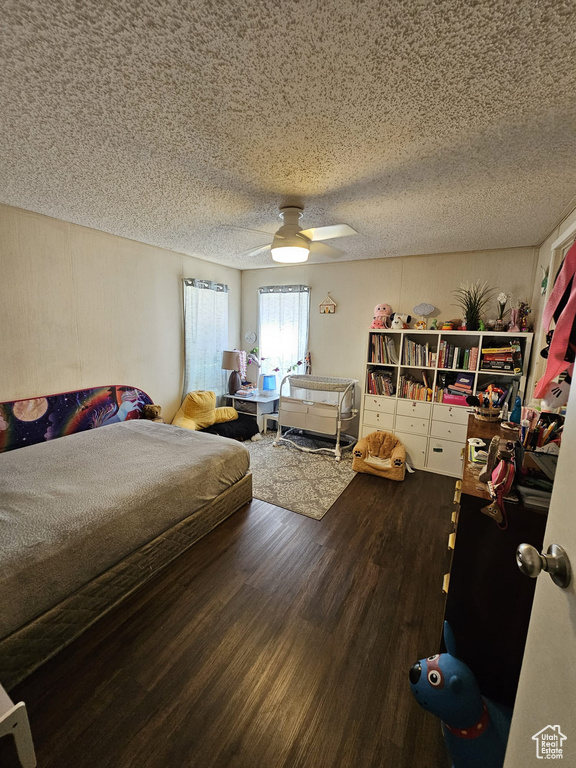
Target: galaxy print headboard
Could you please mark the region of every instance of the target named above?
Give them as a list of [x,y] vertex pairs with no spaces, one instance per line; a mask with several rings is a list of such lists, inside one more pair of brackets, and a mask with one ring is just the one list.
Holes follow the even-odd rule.
[[121,421],[141,418],[142,406],[153,403],[148,394],[134,387],[113,385],[9,402],[0,403],[0,452],[7,451]]

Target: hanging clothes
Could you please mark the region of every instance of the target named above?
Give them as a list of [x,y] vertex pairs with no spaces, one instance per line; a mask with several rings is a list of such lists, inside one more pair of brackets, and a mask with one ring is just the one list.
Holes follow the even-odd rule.
[[547,335],[550,340],[550,344],[546,354],[547,358],[546,371],[537,384],[534,395],[535,398],[544,398],[549,394],[554,381],[561,374],[565,372],[566,380],[569,384],[573,372],[576,347],[576,241],[568,251],[561,266],[552,291],[545,308],[543,315],[543,327],[548,330],[553,318],[555,322],[555,328]]

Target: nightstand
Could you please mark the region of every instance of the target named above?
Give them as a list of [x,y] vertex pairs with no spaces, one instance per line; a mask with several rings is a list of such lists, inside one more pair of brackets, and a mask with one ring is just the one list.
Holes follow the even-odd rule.
[[266,397],[261,395],[257,395],[250,397],[243,397],[235,395],[226,394],[224,396],[233,406],[239,412],[253,416],[256,420],[260,432],[264,431],[264,416],[278,411],[278,406],[279,402],[278,393],[274,392],[271,396]]

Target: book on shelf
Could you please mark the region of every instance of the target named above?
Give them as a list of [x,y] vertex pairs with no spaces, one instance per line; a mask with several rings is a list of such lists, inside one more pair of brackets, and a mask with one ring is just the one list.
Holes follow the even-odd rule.
[[369,362],[381,364],[398,364],[398,359],[394,342],[394,341],[391,337],[380,334],[371,334],[371,358]]
[[493,347],[482,347],[482,354],[501,354],[510,353],[512,350],[512,345],[507,346]]
[[514,339],[506,346],[491,346],[483,347],[480,368],[481,370],[496,371],[501,371],[521,375],[523,371],[522,353],[520,343]]
[[457,376],[455,382],[449,385],[449,391],[455,390],[455,393],[470,395],[472,394],[474,381],[474,376],[475,375],[461,372]]
[[400,398],[427,401],[432,401],[432,390],[423,383],[415,380],[411,376],[402,375],[400,376],[398,393]]
[[441,340],[439,345],[438,356],[438,367],[446,369],[476,370],[478,355],[478,347],[474,347],[469,349],[451,344],[445,340]]
[[436,402],[443,403],[453,405],[457,405],[464,406],[468,405],[466,400],[466,396],[461,394],[453,394],[449,392],[442,389],[438,389],[437,393]]
[[398,358],[394,341],[390,336],[385,336],[385,346],[388,358],[391,364],[398,364]]
[[429,341],[424,344],[420,344],[406,337],[404,342],[403,365],[417,367],[424,366],[431,367],[435,364],[432,362],[435,351],[430,348]]
[[396,388],[391,374],[384,371],[368,371],[367,387],[370,394],[376,395],[391,396],[395,395]]
[[478,347],[472,347],[470,350],[470,357],[469,361],[468,370],[476,370],[478,361],[479,349]]

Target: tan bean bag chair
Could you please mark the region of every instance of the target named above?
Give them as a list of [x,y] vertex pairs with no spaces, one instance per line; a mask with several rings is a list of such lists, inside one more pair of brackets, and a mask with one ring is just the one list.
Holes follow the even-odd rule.
[[171,424],[192,430],[198,430],[211,426],[216,423],[220,423],[234,420],[238,418],[238,413],[234,407],[215,407],[216,399],[215,393],[211,391],[194,391],[187,394],[180,408],[172,420]]
[[368,473],[389,479],[399,481],[404,480],[406,467],[405,454],[405,448],[399,439],[391,433],[383,431],[375,431],[358,441],[353,450],[353,456],[352,469],[358,472]]

